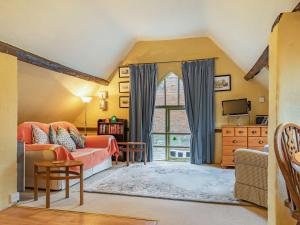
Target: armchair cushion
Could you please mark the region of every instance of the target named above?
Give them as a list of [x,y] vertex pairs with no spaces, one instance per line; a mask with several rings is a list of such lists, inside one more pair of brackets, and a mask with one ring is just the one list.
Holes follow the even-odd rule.
[[248,149],[239,149],[234,152],[235,159],[235,164],[242,164],[246,165],[259,167],[263,168],[267,168],[268,166],[268,153],[256,150]]
[[235,175],[236,179],[235,186],[235,198],[242,199],[251,202],[264,207],[267,207],[267,200],[268,184],[267,180],[268,168],[268,153],[255,150],[247,149],[239,149],[234,152],[235,160]]

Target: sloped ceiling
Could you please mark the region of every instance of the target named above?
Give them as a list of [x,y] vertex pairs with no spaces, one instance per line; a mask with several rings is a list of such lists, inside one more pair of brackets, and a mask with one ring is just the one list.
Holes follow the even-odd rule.
[[299,0],[181,0],[88,0],[42,0],[0,0],[0,40],[32,52],[41,56],[81,71],[95,75],[102,78],[108,78],[136,41],[143,40],[169,39],[199,36],[209,36],[245,71],[249,70],[263,50],[267,46],[268,38],[272,24],[279,13],[285,11],[290,11]]

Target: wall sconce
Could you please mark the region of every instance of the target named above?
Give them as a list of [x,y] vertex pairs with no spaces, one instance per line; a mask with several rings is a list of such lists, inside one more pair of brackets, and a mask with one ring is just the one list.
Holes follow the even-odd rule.
[[107,110],[107,102],[106,100],[108,96],[107,91],[99,91],[97,94],[97,95],[99,98],[100,99],[99,104],[99,108],[103,110],[103,111]]

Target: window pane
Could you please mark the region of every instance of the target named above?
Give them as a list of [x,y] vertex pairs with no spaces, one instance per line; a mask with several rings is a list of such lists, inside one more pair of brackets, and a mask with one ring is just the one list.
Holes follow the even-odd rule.
[[166,149],[161,147],[153,147],[153,159],[156,160],[166,160]]
[[169,154],[169,158],[172,160],[188,160],[190,157],[190,151],[189,149],[179,148],[171,148]]
[[166,105],[178,105],[178,78],[175,74],[171,74],[165,79],[166,83]]
[[170,135],[170,146],[175,146],[186,147],[190,147],[190,140],[191,136],[189,135]]
[[166,144],[166,140],[165,135],[155,134],[153,134],[152,137],[152,145],[155,146],[165,146]]
[[165,81],[163,80],[157,87],[156,93],[156,97],[155,104],[156,106],[160,106],[165,105],[165,96],[164,89],[165,91],[164,84]]
[[173,133],[190,133],[190,131],[188,122],[185,110],[171,110],[170,113],[170,132]]
[[157,133],[165,133],[166,129],[166,120],[165,109],[161,109],[157,108],[154,111],[153,124],[153,128],[152,132]]
[[179,80],[179,102],[180,100],[179,104],[184,106],[185,105],[184,92],[183,81],[181,80]]

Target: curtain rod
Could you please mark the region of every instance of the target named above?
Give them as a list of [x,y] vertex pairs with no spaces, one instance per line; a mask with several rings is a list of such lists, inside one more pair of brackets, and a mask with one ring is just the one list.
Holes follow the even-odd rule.
[[220,58],[218,57],[214,57],[212,58],[207,58],[197,59],[183,60],[179,60],[165,61],[151,62],[153,63],[147,62],[149,63],[133,63],[121,65],[121,67],[133,65],[148,64],[162,64],[167,63],[182,62],[180,63],[184,62],[188,62],[200,60],[204,60],[215,59],[215,60]]

